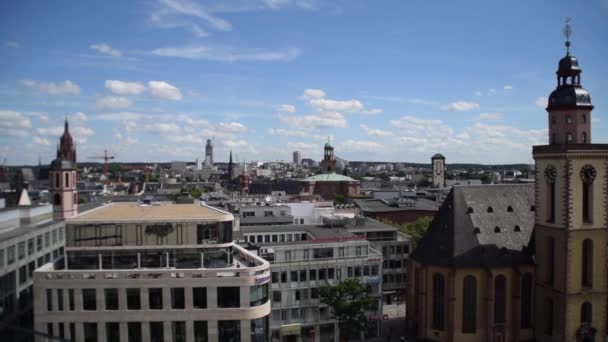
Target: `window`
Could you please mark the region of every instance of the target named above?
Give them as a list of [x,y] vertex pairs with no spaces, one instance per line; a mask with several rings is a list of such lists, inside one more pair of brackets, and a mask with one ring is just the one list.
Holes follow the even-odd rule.
[[444,330],[444,320],[445,314],[444,310],[445,306],[445,292],[444,277],[438,273],[433,276],[433,303],[432,328],[436,330]]
[[118,322],[107,322],[105,323],[106,333],[106,341],[109,342],[120,342],[120,326]]
[[328,274],[327,275],[328,279],[334,279],[334,270],[333,268],[329,268],[327,271]]
[[327,278],[326,273],[326,269],[319,269],[318,273],[319,277],[319,280],[326,280]]
[[288,272],[285,271],[281,272],[281,281],[282,283],[286,283],[287,281],[287,273]]
[[45,247],[49,247],[50,245],[50,232],[45,232],[44,237],[45,243]]
[[251,342],[266,342],[270,340],[269,335],[269,325],[268,316],[265,317],[251,320]]
[[52,311],[53,309],[53,305],[52,290],[50,289],[46,289],[46,295],[47,311]]
[[186,326],[185,321],[175,321],[173,322],[172,323],[172,341],[175,342],[186,342]]
[[149,322],[149,326],[150,340],[152,342],[163,342],[164,340],[164,326],[163,322]]
[[219,320],[218,323],[218,340],[224,342],[241,342],[240,329],[240,320]]
[[64,310],[63,295],[63,289],[57,289],[57,299],[58,311],[62,311]]
[[291,251],[285,251],[285,260],[287,261],[291,260]]
[[19,242],[18,247],[18,259],[20,260],[24,258],[26,256],[25,241],[21,242]]
[[587,143],[587,136],[586,132],[582,132],[582,143],[585,144]]
[[7,249],[7,264],[9,265],[15,262],[15,246],[13,245],[14,246],[9,246]]
[[141,304],[140,289],[138,288],[127,288],[126,290],[127,304],[127,310],[140,310],[141,308]]
[[208,342],[208,330],[207,321],[195,321],[193,322],[194,326],[194,341],[197,342]]
[[319,288],[311,288],[310,291],[310,298],[313,299],[318,299],[319,297]]
[[506,280],[503,275],[499,275],[495,278],[494,291],[495,298],[494,305],[494,323],[504,323],[506,320]]
[[104,288],[105,304],[105,310],[118,310],[118,289],[112,288],[106,288],[105,290]]
[[553,332],[553,303],[552,299],[547,297],[544,301],[544,331],[545,335],[551,336]]
[[525,273],[522,279],[522,286],[521,309],[521,328],[523,329],[532,328],[532,301],[533,281],[531,273]]
[[566,122],[567,124],[571,124],[572,122],[572,117],[571,115],[567,115],[566,118]]
[[582,282],[582,286],[587,287],[592,287],[593,283],[593,241],[590,239],[584,239],[582,246],[582,276],[581,280]]
[[267,302],[268,300],[268,284],[264,284],[262,285],[254,286],[250,287],[250,306],[252,307],[261,305]]
[[592,304],[588,302],[584,302],[581,306],[581,315],[580,322],[581,324],[586,323],[591,323],[592,321]]
[[52,237],[52,244],[56,244],[57,242],[57,230],[53,230],[51,235]]
[[240,287],[217,287],[217,299],[218,301],[217,306],[220,308],[236,308],[240,307]]
[[570,143],[572,140],[572,135],[569,131],[566,135],[566,143]]
[[154,310],[162,310],[163,308],[162,288],[150,288],[148,289],[149,301],[149,309]]
[[311,269],[310,271],[309,269],[309,280],[314,281],[312,280],[316,280],[316,271],[315,269]]
[[585,125],[586,121],[586,116],[587,115],[583,114],[581,116],[582,123],[584,123]]
[[547,245],[546,265],[546,269],[545,280],[547,284],[553,284],[554,278],[554,267],[555,250],[554,252],[555,246],[555,241],[553,237],[546,237]]
[[68,188],[69,186],[69,173],[65,173],[65,187]]
[[82,298],[83,310],[88,311],[94,311],[97,309],[96,306],[96,289],[92,288],[84,288],[86,289],[82,289]]
[[185,309],[185,295],[184,288],[171,288],[171,308],[174,309]]
[[291,271],[290,274],[290,278],[291,282],[297,282],[298,280],[298,272],[296,271]]
[[73,311],[75,310],[74,291],[74,289],[68,289],[68,310]]
[[593,219],[593,184],[596,174],[595,168],[591,165],[585,165],[580,172],[580,176],[582,180],[582,214],[584,223],[592,223]]
[[277,302],[280,303],[282,299],[280,298],[282,298],[281,293],[280,291],[273,291],[273,302]]
[[551,118],[552,124],[556,124],[556,117],[554,114]]
[[475,277],[469,275],[464,278],[463,287],[463,294],[462,333],[476,333],[476,315],[477,301],[476,303],[477,295],[476,293],[477,289],[477,285]]
[[84,341],[87,342],[97,342],[98,340],[97,323],[93,322],[85,322],[84,324],[83,322],[84,337]]
[[53,336],[54,336],[54,334],[53,323],[47,323],[47,331],[48,335]]
[[141,323],[139,322],[128,322],[127,324],[128,336],[128,342],[142,342],[142,334]]
[[35,249],[34,246],[34,238],[30,238],[32,239],[29,239],[27,244],[28,248],[28,255],[32,255],[33,254]]
[[42,235],[38,235],[36,238],[36,249],[37,251],[41,251],[43,247],[43,237]]
[[315,259],[326,258],[333,258],[333,248],[316,248],[314,249],[313,250],[313,256]]
[[308,249],[304,249],[303,252],[303,259],[305,260],[309,259],[309,251]]
[[272,272],[271,275],[271,279],[272,283],[278,283],[279,281],[279,273],[277,272]]
[[64,323],[58,323],[59,337],[61,338],[65,338],[65,332]]
[[26,265],[19,267],[19,283],[20,285],[26,283],[27,281],[27,267]]
[[203,287],[196,287],[192,289],[193,291],[193,307],[196,309],[205,309],[207,306],[207,289]]
[[306,270],[300,270],[299,278],[300,282],[303,282],[307,280],[307,274]]

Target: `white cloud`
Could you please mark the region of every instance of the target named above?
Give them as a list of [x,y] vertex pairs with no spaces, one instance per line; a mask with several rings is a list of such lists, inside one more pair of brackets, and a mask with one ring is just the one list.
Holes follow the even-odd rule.
[[513,89],[512,85],[504,85],[503,88],[503,90],[508,91],[512,90]]
[[483,92],[481,91],[475,91],[474,95],[479,97],[483,96]]
[[29,79],[21,80],[21,84],[26,87],[32,89],[52,95],[76,95],[80,94],[80,87],[75,83],[69,80],[64,81],[59,83],[36,81]]
[[338,146],[339,151],[350,152],[377,152],[383,150],[384,146],[379,143],[373,141],[369,141],[355,140],[350,139],[340,143],[339,148]]
[[254,61],[289,61],[294,59],[301,54],[301,50],[297,48],[289,48],[273,51],[257,49],[249,49],[230,47],[200,45],[198,46],[172,47],[154,49],[151,53],[158,56],[169,57],[192,59],[197,59],[225,62]]
[[330,111],[341,112],[358,112],[364,110],[364,105],[358,100],[353,99],[344,101],[327,99],[325,98],[316,98],[309,101],[312,107],[318,110]]
[[[70,125],[70,131],[75,141],[79,144],[84,144],[87,142],[87,138],[94,135],[95,131],[90,128],[80,125]],[[40,136],[45,136],[58,137],[62,135],[64,131],[64,126],[53,126],[51,127],[44,127],[36,128],[36,134]]]
[[301,8],[306,9],[312,9],[317,7],[317,0],[262,0],[263,3],[268,7],[274,10],[280,9],[285,7],[292,6]]
[[361,124],[360,126],[363,130],[367,136],[387,137],[394,136],[394,133],[389,131],[378,129],[373,129],[367,126],[368,125]]
[[154,133],[158,133],[164,135],[172,135],[179,134],[181,130],[179,126],[178,126],[174,123],[151,123],[149,124],[144,124],[142,128],[144,131]]
[[458,112],[474,110],[479,108],[479,104],[474,102],[464,101],[458,101],[447,105],[441,106],[441,110],[445,111]]
[[138,95],[145,91],[147,87],[143,84],[138,82],[129,82],[117,80],[106,80],[104,85],[106,89],[113,93],[117,95]]
[[196,135],[189,134],[185,135],[173,135],[167,136],[167,140],[174,143],[184,144],[192,144],[203,145],[205,142],[205,138],[199,135]]
[[178,88],[164,81],[149,81],[148,84],[149,91],[151,95],[160,98],[177,101],[183,99],[183,96]]
[[32,127],[30,119],[21,113],[11,110],[0,110],[0,136],[4,135],[7,136],[25,136],[29,135],[29,129]]
[[301,116],[279,115],[279,120],[293,128],[304,130],[314,130],[324,128],[347,128],[347,122],[345,118],[341,113],[333,112],[327,112],[325,113]]
[[87,121],[87,119],[88,119],[86,114],[82,112],[77,112],[69,115],[71,121],[77,122],[80,123]]
[[227,21],[213,15],[197,3],[187,0],[160,0],[159,3],[161,7],[158,11],[153,14],[153,20],[162,20],[167,15],[182,15],[186,17],[193,17],[201,20],[208,25],[215,29],[225,31],[231,30],[231,24]]
[[128,108],[133,104],[128,98],[120,96],[105,96],[97,99],[96,106],[101,109],[123,109]]
[[305,89],[301,97],[302,99],[307,100],[323,98],[327,95],[326,94],[323,90],[319,89]]
[[57,137],[62,135],[64,130],[65,129],[61,126],[52,126],[54,127],[49,127],[37,128],[35,132],[39,135],[48,136],[52,136]]
[[191,127],[206,127],[210,126],[209,122],[207,120],[201,119],[194,119],[187,115],[183,114],[178,116],[178,119],[186,124]]
[[104,54],[113,57],[120,57],[124,54],[119,50],[114,48],[108,44],[106,43],[100,43],[96,44],[90,44],[89,48],[102,54]]
[[497,91],[493,88],[490,88],[488,92],[488,95],[491,96],[495,94],[496,92]]
[[548,98],[546,97],[538,97],[535,102],[536,106],[540,108],[545,109],[548,105]]
[[220,132],[231,133],[243,133],[247,131],[247,127],[240,123],[236,122],[230,122],[228,123],[219,123],[218,130],[222,131]]
[[48,139],[37,136],[34,136],[33,139],[34,143],[41,145],[50,146],[50,141]]
[[268,128],[267,132],[271,135],[277,136],[298,137],[304,137],[309,135],[308,133],[303,131],[294,129],[292,130],[280,128]]
[[140,113],[130,112],[117,112],[115,113],[107,113],[96,115],[91,119],[97,120],[110,121],[131,122],[135,120],[138,120],[144,117],[144,115]]
[[10,40],[5,43],[6,48],[7,47],[12,48],[19,48],[20,46],[21,45],[17,42],[12,40]]
[[485,113],[480,113],[478,117],[478,120],[489,121],[494,121],[501,120],[503,119],[503,115],[501,113],[497,113],[483,112]]
[[290,104],[282,104],[278,106],[277,109],[279,112],[288,113],[294,113],[295,111],[295,106]]

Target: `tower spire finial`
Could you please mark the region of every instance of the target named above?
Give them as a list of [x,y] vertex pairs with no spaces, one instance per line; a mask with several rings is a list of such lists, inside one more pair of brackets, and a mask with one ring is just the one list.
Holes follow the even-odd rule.
[[571,20],[571,17],[566,17],[565,20],[565,24],[563,32],[566,39],[565,45],[567,50],[567,54],[568,56],[570,51],[569,51],[571,43],[570,42],[570,37],[572,33],[572,29],[570,24]]

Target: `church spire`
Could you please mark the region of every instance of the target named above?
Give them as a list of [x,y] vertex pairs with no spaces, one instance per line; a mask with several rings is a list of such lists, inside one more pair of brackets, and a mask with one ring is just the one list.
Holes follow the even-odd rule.
[[566,42],[565,43],[567,55],[568,57],[570,54],[570,45],[571,47],[570,37],[572,33],[572,29],[570,25],[571,18],[570,17],[566,17],[565,20],[565,24],[564,29],[563,31],[566,38]]

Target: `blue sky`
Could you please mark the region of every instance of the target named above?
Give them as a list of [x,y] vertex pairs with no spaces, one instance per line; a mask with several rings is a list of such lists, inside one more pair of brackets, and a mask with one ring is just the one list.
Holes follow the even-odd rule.
[[565,16],[572,16],[572,54],[578,57],[583,71],[581,82],[590,92],[594,106],[592,141],[608,143],[608,0],[570,1],[361,1],[272,0],[220,1],[161,0],[155,1],[2,1],[0,6],[0,159],[7,157],[7,164],[51,162],[64,116],[68,114],[81,162],[108,149],[120,161],[162,161],[203,159],[205,139],[215,137],[217,161],[226,161],[230,146],[240,160],[290,160],[292,150],[301,150],[304,158],[322,159],[322,146],[330,136],[338,156],[351,160],[428,162],[433,153],[442,152],[449,162],[503,163],[531,162],[531,145],[547,143],[547,123],[544,100],[555,87],[555,72],[558,60],[565,55],[563,25]]

